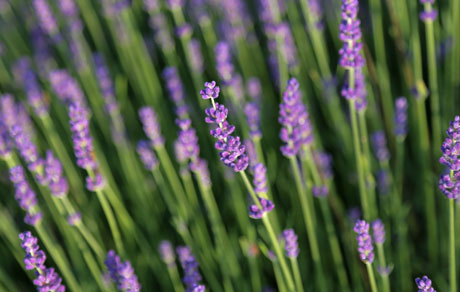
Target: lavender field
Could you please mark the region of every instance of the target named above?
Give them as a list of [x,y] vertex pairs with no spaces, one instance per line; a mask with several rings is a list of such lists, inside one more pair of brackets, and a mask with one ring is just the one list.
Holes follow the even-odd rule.
[[460,0],[0,0],[0,292],[113,292],[117,291],[230,292],[308,291],[375,292],[459,292],[460,207]]

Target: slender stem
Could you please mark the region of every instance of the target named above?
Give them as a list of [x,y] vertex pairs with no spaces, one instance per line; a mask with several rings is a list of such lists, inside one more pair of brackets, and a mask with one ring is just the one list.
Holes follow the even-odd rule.
[[[268,233],[270,238],[277,257],[278,257],[280,264],[288,286],[289,291],[294,291],[295,288],[293,280],[285,259],[278,241],[270,221],[265,214],[262,216],[262,220]],[[256,195],[254,190],[245,172],[246,171],[239,171],[247,188],[253,200],[256,204],[261,211],[262,207],[259,200]]]
[[101,190],[97,190],[96,193],[106,217],[109,224],[109,227],[113,236],[117,250],[122,256],[125,254],[123,244],[116,220],[112,210],[107,200],[103,191]]
[[[378,256],[379,260],[379,264],[382,269],[385,269],[386,267],[386,262],[385,257],[383,244],[376,244],[377,248]],[[381,274],[383,285],[383,291],[386,292],[390,292],[390,286],[389,275],[384,272]]]
[[449,213],[450,229],[449,233],[450,253],[449,259],[450,283],[450,291],[452,292],[456,292],[457,290],[456,279],[456,268],[455,245],[455,210],[454,205],[455,201],[451,198],[449,201]]
[[[428,69],[429,81],[430,97],[430,101],[432,124],[433,146],[433,157],[437,157],[440,150],[441,144],[441,136],[440,113],[439,98],[437,74],[435,40],[433,21],[427,20],[425,23],[426,45],[427,47]],[[425,11],[432,11],[433,9],[431,3],[427,2],[425,5]]]
[[303,292],[304,290],[303,283],[302,285],[302,280],[299,267],[298,264],[297,259],[291,257],[290,259],[296,285],[297,289],[296,291],[301,292],[301,291]]
[[177,269],[177,267],[174,263],[172,266],[168,266],[168,272],[170,277],[173,284],[174,290],[176,292],[183,292],[184,290],[183,285],[182,287],[181,282]]
[[[371,219],[370,216],[368,200],[366,189],[363,169],[362,158],[361,147],[359,139],[359,134],[355,103],[354,100],[350,100],[350,112],[352,127],[353,142],[354,146],[355,158],[356,166],[358,177],[359,190],[364,217],[368,221]],[[351,78],[351,72],[350,74],[350,80]]]
[[302,183],[302,181],[299,167],[297,163],[296,157],[290,157],[291,167],[293,171],[297,190],[300,201],[304,219],[306,230],[310,245],[310,249],[312,258],[315,264],[316,270],[321,288],[321,290],[325,290],[326,284],[324,280],[324,276],[321,264],[319,247],[313,220],[312,216],[312,208],[308,200],[306,191]]
[[371,287],[371,291],[373,292],[377,292],[378,291],[375,279],[373,268],[371,263],[366,263],[367,270]]

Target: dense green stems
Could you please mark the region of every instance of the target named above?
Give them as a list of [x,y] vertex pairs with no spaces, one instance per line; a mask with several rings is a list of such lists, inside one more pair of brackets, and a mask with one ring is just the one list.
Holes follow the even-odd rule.
[[374,292],[378,292],[374,274],[373,268],[371,263],[366,263],[366,266],[368,274],[371,287],[371,291]]
[[43,227],[40,223],[35,226],[35,228],[39,236],[47,250],[55,262],[65,281],[69,288],[73,291],[82,291],[79,285],[72,272],[69,264],[63,252],[61,247],[54,244],[54,240],[50,238],[47,231]]
[[296,291],[299,292],[303,292],[304,290],[304,288],[302,282],[302,278],[300,272],[300,270],[298,264],[297,259],[291,257],[290,259],[293,272],[296,286]]
[[[361,148],[361,144],[359,138],[359,134],[355,101],[350,99],[349,103],[352,128],[352,131],[354,148],[354,152],[356,167],[358,177],[359,195],[360,193],[361,204],[365,220],[369,221],[371,218],[371,214],[370,214],[368,198],[366,190],[362,158]],[[352,75],[350,70],[350,80],[352,79]],[[352,82],[350,81],[350,85]]]
[[319,285],[322,290],[326,289],[326,284],[322,267],[320,256],[320,252],[313,219],[312,216],[312,211],[313,207],[310,203],[307,197],[308,195],[304,186],[303,185],[300,170],[297,161],[296,157],[290,157],[291,168],[294,174],[295,183],[300,201],[302,211],[308,239],[309,239],[310,249],[312,258],[315,264],[316,270],[319,280]]
[[[289,291],[294,291],[295,287],[290,271],[286,263],[286,261],[281,249],[279,242],[274,231],[271,223],[267,216],[263,214],[262,220],[266,229],[268,233],[273,247],[276,255],[280,263],[281,268],[283,272]],[[250,194],[252,199],[259,209],[263,210],[259,200],[256,195],[252,186],[245,172],[246,171],[239,171],[247,188]]]
[[288,292],[286,285],[283,278],[282,272],[280,271],[280,267],[278,262],[273,262],[272,266],[273,266],[275,277],[277,284],[279,292]]
[[457,292],[456,275],[456,264],[455,239],[455,205],[454,207],[455,200],[451,199],[449,199],[449,263],[450,285],[450,291],[453,292]]
[[[440,113],[439,98],[436,59],[435,39],[434,32],[433,21],[426,20],[425,23],[425,30],[427,51],[428,65],[429,87],[430,93],[431,123],[432,127],[433,153],[432,152],[433,157],[439,157],[440,150],[441,146],[441,130]],[[425,5],[425,11],[430,11],[433,9],[431,3],[427,2]]]
[[104,191],[100,190],[96,190],[97,197],[102,207],[104,213],[106,217],[109,224],[109,227],[113,236],[114,241],[117,249],[117,252],[122,256],[126,255],[125,254],[123,243],[121,237],[115,217],[105,195]]
[[385,270],[387,267],[385,257],[384,249],[383,244],[377,243],[376,244],[379,262],[379,266],[381,267],[382,271],[380,274],[381,274],[383,286],[383,291],[386,292],[390,292],[390,285],[389,276],[385,271]]

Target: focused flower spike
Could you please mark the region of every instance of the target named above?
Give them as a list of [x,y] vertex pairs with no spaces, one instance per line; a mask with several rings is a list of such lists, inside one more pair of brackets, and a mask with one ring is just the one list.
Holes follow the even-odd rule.
[[215,124],[219,126],[210,132],[217,140],[215,147],[216,149],[220,150],[220,159],[225,165],[232,168],[236,172],[242,171],[246,169],[248,165],[248,158],[245,152],[245,147],[241,142],[239,136],[235,137],[231,135],[235,128],[226,121],[228,113],[228,109],[223,105],[214,102],[214,99],[218,98],[220,90],[214,81],[204,83],[205,88],[199,92],[203,99],[211,99],[213,107],[207,108],[205,112],[207,116],[205,119],[205,123]]
[[450,122],[450,126],[447,130],[447,136],[443,143],[441,148],[442,154],[440,159],[440,163],[448,167],[449,173],[441,175],[439,181],[439,187],[442,192],[450,199],[456,199],[460,198],[460,160],[458,156],[460,144],[459,140],[460,136],[460,116],[456,116],[453,121]]
[[184,276],[182,280],[186,287],[186,292],[191,292],[204,291],[205,289],[204,285],[200,285],[199,282],[203,279],[198,270],[198,263],[196,260],[189,247],[185,246],[178,246],[176,250],[179,260],[184,271]]
[[47,268],[44,264],[46,260],[46,256],[44,252],[39,249],[38,242],[37,238],[32,235],[30,231],[27,231],[18,235],[21,241],[21,247],[25,250],[26,256],[25,254],[24,262],[26,270],[35,270],[36,279],[32,282],[37,286],[37,290],[41,292],[65,292],[66,288],[62,283],[62,280],[59,275],[55,272],[54,268]]
[[423,276],[422,278],[417,277],[415,280],[415,282],[419,290],[418,292],[436,292],[432,286],[432,282],[427,276]]
[[369,233],[369,225],[366,221],[362,220],[358,220],[355,225],[354,230],[357,234],[358,234],[356,238],[358,243],[358,249],[360,256],[361,260],[366,263],[372,263],[374,259],[374,256],[372,240],[371,236]]

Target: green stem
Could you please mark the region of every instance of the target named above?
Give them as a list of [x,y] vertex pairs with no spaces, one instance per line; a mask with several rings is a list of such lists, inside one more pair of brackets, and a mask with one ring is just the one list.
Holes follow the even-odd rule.
[[298,264],[297,259],[291,257],[290,259],[296,285],[297,289],[296,291],[301,292],[301,291],[303,292],[304,290],[303,283],[302,285],[302,280],[299,267]]
[[449,237],[450,248],[449,259],[450,282],[450,291],[452,292],[456,292],[457,290],[456,279],[456,268],[455,245],[455,210],[454,205],[455,201],[453,199],[449,199],[449,217],[450,221],[449,228],[450,226]]
[[168,266],[168,272],[171,280],[173,284],[174,290],[176,292],[183,292],[184,290],[183,285],[182,287],[181,282],[177,268],[178,267],[174,264],[170,266]]
[[371,263],[366,263],[367,270],[371,287],[371,291],[374,292],[378,292],[374,274],[373,268]]
[[[359,136],[358,124],[357,119],[356,108],[354,100],[350,100],[349,107],[350,105],[350,113],[352,126],[352,130],[354,149],[355,159],[358,176],[359,194],[360,192],[361,203],[365,220],[369,221],[371,219],[370,214],[368,199],[366,190],[364,174],[363,168],[361,146]],[[352,75],[350,71],[350,78],[352,81]],[[350,80],[350,84],[352,83]]]
[[[376,244],[377,248],[378,255],[380,267],[383,269],[384,269],[387,267],[385,257],[383,244]],[[390,286],[389,275],[384,272],[381,274],[383,285],[383,291],[386,292],[390,292]]]

